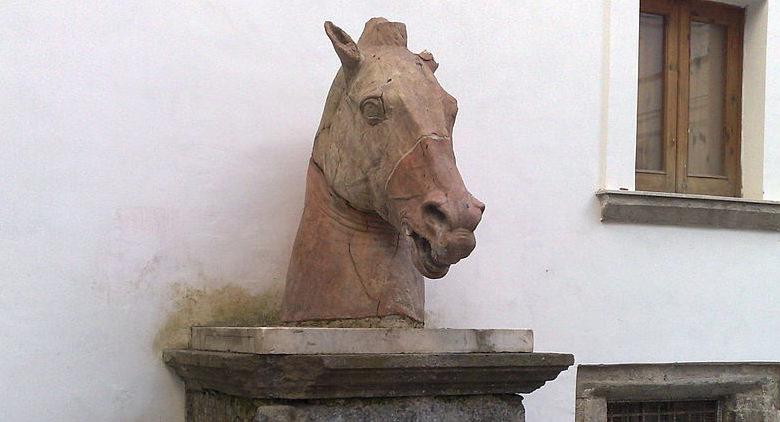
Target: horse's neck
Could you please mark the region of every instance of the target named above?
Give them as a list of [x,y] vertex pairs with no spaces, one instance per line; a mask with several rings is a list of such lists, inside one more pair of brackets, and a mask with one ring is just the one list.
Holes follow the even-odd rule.
[[353,208],[330,188],[321,170],[314,162],[310,161],[307,177],[306,200],[288,271],[283,310],[283,318],[288,321],[365,318],[398,315],[421,321],[423,317],[422,279],[411,263],[408,244],[393,227],[376,214],[363,212]]

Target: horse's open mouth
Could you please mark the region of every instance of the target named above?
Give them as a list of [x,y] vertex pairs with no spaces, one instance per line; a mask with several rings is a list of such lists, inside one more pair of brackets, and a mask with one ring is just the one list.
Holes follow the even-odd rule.
[[438,262],[430,243],[427,239],[418,233],[412,230],[408,230],[408,235],[412,241],[412,257],[413,263],[420,273],[427,278],[436,279],[440,278],[447,274],[450,265]]

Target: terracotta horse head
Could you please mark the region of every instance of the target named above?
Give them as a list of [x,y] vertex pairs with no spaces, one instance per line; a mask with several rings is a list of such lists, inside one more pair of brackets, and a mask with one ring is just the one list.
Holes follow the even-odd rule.
[[429,52],[415,54],[408,50],[405,24],[375,18],[368,21],[358,42],[332,23],[325,22],[325,30],[342,65],[331,87],[316,137],[308,171],[305,207],[290,262],[283,306],[283,319],[290,322],[369,319],[373,325],[387,325],[382,321],[401,320],[417,325],[423,322],[424,286],[422,277],[442,278],[450,266],[469,255],[475,246],[474,231],[481,219],[485,206],[468,192],[456,166],[452,143],[452,131],[457,112],[457,101],[441,87],[434,75],[437,65]]

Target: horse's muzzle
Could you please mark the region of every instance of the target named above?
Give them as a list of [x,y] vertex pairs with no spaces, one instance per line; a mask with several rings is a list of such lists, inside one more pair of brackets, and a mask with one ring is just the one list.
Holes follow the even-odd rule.
[[[434,257],[439,263],[451,265],[468,256],[473,250],[476,244],[474,231],[481,220],[485,205],[467,193],[459,198],[447,199],[443,202],[435,201],[427,201],[423,206],[422,213],[423,219],[432,236],[432,250]],[[448,198],[449,194],[443,197]]]
[[450,139],[438,137],[423,137],[413,150],[400,161],[387,183],[388,205],[391,220],[412,242],[412,259],[417,269],[427,278],[441,278],[447,273],[449,266],[468,256],[475,248],[474,232],[481,219],[486,206],[468,192],[456,167]]
[[[461,201],[451,201],[433,208],[427,200],[422,206],[420,212],[410,214],[421,216],[419,220],[412,218],[405,220],[402,231],[412,240],[413,261],[418,270],[425,276],[429,278],[442,278],[448,271],[449,267],[469,255],[474,250],[476,243],[474,231],[481,218],[485,205],[469,196],[469,200],[474,201],[472,205],[467,206]],[[459,209],[460,213],[455,215],[454,211]]]

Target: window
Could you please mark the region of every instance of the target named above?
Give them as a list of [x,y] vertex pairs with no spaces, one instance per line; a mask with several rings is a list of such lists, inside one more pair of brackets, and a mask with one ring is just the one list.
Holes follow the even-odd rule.
[[718,422],[718,401],[667,401],[665,402],[608,402],[607,407],[607,422]]
[[742,49],[744,10],[736,7],[698,0],[641,0],[639,44],[639,66],[636,155],[636,186],[638,190],[729,196],[741,196],[740,170]]

